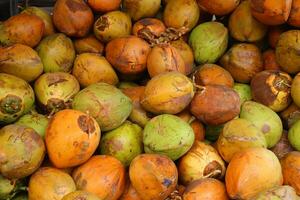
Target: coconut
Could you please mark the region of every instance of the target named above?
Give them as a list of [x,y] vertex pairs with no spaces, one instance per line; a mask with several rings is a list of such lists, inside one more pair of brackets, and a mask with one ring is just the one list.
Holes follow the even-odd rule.
[[155,117],[150,120],[146,125],[143,132],[143,137],[144,149],[146,153],[154,153],[161,154],[165,155],[169,157],[173,160],[176,160],[186,153],[192,146],[194,141],[194,134],[193,130],[188,123],[184,121],[180,118],[176,116],[167,114],[163,114]]
[[143,154],[136,157],[132,162],[129,169],[129,174],[130,180],[133,186],[142,200],[153,200],[151,199],[160,200],[165,200],[175,189],[177,184],[178,178],[178,174],[176,166],[167,156],[160,155],[154,154]]
[[4,124],[11,123],[15,121],[20,117],[28,112],[32,107],[35,101],[35,98],[33,90],[29,84],[25,81],[15,76],[3,73],[0,73],[0,124]]
[[245,119],[249,121],[255,125],[264,135],[266,139],[267,143],[267,147],[270,148],[277,144],[281,137],[283,129],[283,126],[281,121],[278,115],[273,111],[269,108],[259,103],[258,103],[251,101],[247,101],[242,105],[240,114],[240,118]]
[[254,197],[265,190],[273,187],[282,185],[283,179],[280,162],[274,153],[264,148],[248,148],[236,154],[232,159],[227,168],[225,180],[228,194],[232,199],[250,199]]
[[154,17],[155,15],[158,11],[160,7],[161,1],[162,0],[124,0],[123,3],[123,7],[133,20],[136,21],[143,18],[150,17]]
[[100,200],[100,198],[98,198],[95,194],[85,191],[81,190],[77,190],[77,191],[72,192],[66,195],[61,199],[64,200],[75,200],[79,199],[90,200]]
[[288,23],[289,24],[296,27],[300,27],[300,19],[299,21],[300,13],[299,11],[300,7],[300,1],[298,0],[293,0],[292,3],[291,11],[289,16]]
[[148,34],[158,37],[164,32],[165,32],[166,28],[164,24],[161,20],[154,18],[144,18],[142,19],[141,19],[135,23],[132,29],[132,34],[138,37],[144,38],[143,37]]
[[281,160],[281,163],[283,175],[284,184],[292,186],[295,190],[298,196],[299,194],[300,196],[300,184],[299,180],[300,178],[300,173],[299,169],[300,167],[300,152],[296,151],[292,151],[294,152],[290,152],[284,156]]
[[269,189],[265,191],[260,193],[255,197],[250,200],[253,200],[290,200],[298,200],[299,198],[296,193],[294,188],[290,186],[286,185],[284,186],[277,186]]
[[229,21],[229,30],[232,37],[237,40],[243,42],[255,42],[260,40],[266,35],[267,31],[267,26],[258,21],[252,16],[251,12],[250,1],[246,0],[248,1],[243,1],[235,10],[231,15]]
[[55,3],[53,10],[53,22],[57,29],[61,32],[71,37],[82,37],[86,36],[89,32],[93,24],[94,18],[92,11],[89,7],[85,2],[84,0],[57,0]]
[[143,152],[143,143],[142,145],[143,136],[141,127],[128,121],[125,121],[121,126],[109,132],[105,133],[105,134],[102,139],[100,145],[100,150],[101,154],[105,155],[109,155],[113,156],[122,162],[125,167],[129,166],[131,162],[135,157]]
[[294,148],[298,151],[300,151],[300,143],[299,130],[297,129],[300,129],[300,120],[298,120],[298,121],[294,123],[291,127],[288,132],[288,139],[293,148]]
[[196,141],[193,146],[179,161],[178,167],[179,177],[180,181],[185,185],[187,185],[196,180],[209,177],[219,179],[223,178],[226,170],[224,162],[218,153],[216,149],[209,145],[202,142]]
[[89,0],[87,1],[89,5],[94,11],[99,12],[106,13],[104,12],[109,12],[115,10],[117,10],[120,6],[121,0]]
[[145,109],[150,112],[157,114],[164,114],[162,113],[171,114],[176,114],[180,112],[189,105],[194,95],[194,87],[191,81],[184,75],[178,72],[165,72],[167,73],[160,74],[152,78],[147,84],[143,95],[140,102]]
[[21,13],[11,17],[2,23],[0,23],[0,44],[9,45],[13,44],[18,43],[26,45],[30,47],[35,47],[40,41],[44,33],[44,27],[45,27],[44,23],[39,17],[25,13]]
[[245,101],[249,101],[252,100],[251,89],[251,88],[248,84],[234,83],[233,89],[239,94],[241,106]]
[[44,138],[46,129],[48,125],[49,120],[46,116],[36,113],[31,113],[24,115],[15,122],[15,124],[23,125],[29,127],[33,129],[43,138]]
[[198,5],[197,4],[196,0],[170,0],[166,6],[165,7],[163,14],[163,20],[165,24],[167,27],[178,28],[178,29],[184,27],[189,31],[193,29],[196,26],[199,19],[200,14],[200,10]]
[[285,109],[290,103],[292,101],[291,96],[291,89],[292,79],[290,75],[286,73],[279,71],[270,70],[266,70],[256,74],[251,81],[251,86],[252,96],[255,101],[263,104],[267,106],[277,113]]
[[115,85],[119,82],[118,77],[116,73],[110,64],[106,59],[105,57],[92,53],[84,53],[77,56],[74,62],[74,65],[72,73],[78,81],[82,87],[86,87],[92,84],[100,82],[109,83],[107,84]]
[[263,62],[261,53],[258,47],[253,44],[241,43],[233,46],[229,49],[225,55],[221,58],[220,62],[222,67],[223,67],[230,72],[233,77],[235,81],[242,83],[249,83],[251,80],[255,75],[257,73],[263,70]]
[[211,14],[216,15],[223,16],[221,15],[226,15],[230,13],[239,5],[240,1],[241,0],[229,0],[225,1],[221,0],[209,0],[211,1],[205,0],[197,0],[198,4],[202,10]]
[[[195,28],[193,30],[190,35],[189,39],[189,43],[193,50],[195,59],[199,64],[210,63],[215,63],[225,52],[227,48],[228,42],[228,31],[226,27],[222,24],[218,22],[206,22],[204,23],[199,25]],[[179,17],[177,16],[173,18],[177,19]],[[210,41],[214,41],[213,43]]]
[[230,162],[230,161],[234,155],[236,153],[244,149],[250,148],[253,147],[261,147],[266,148],[267,146],[266,140],[263,133],[253,124],[249,121],[244,119],[235,119],[231,121],[227,123],[226,123],[218,139],[217,143],[217,147],[218,151],[222,157],[226,162]]
[[0,165],[0,171],[2,175],[8,178],[15,179],[23,178],[30,175],[39,168],[44,158],[46,152],[44,143],[42,137],[37,134],[34,129],[21,125],[12,124],[14,125],[8,125],[0,129],[0,150],[1,154]]
[[14,75],[26,81],[30,82],[34,80],[43,73],[43,64],[41,60],[36,51],[35,51],[31,48],[28,46],[20,44],[16,44],[6,47],[0,48],[0,72]]
[[32,6],[28,6],[30,7],[26,7],[22,12],[22,13],[26,13],[32,15],[34,15],[38,17],[43,21],[45,28],[44,27],[44,32],[43,36],[47,36],[55,33],[55,31],[51,16],[50,15],[45,9],[38,7]]
[[54,73],[46,73],[39,77],[34,84],[34,89],[38,102],[42,107],[44,111],[49,113],[58,111],[70,107],[70,104],[73,97],[79,92],[80,88],[79,84],[75,77],[67,73],[61,72],[56,72]]
[[280,159],[282,159],[285,155],[294,150],[290,143],[288,139],[288,132],[284,130],[282,134],[282,136],[278,143],[272,148],[270,150],[274,152],[276,156]]
[[300,90],[299,86],[300,88],[300,73],[298,73],[294,78],[292,82],[291,89],[291,95],[293,99],[293,101],[299,108],[300,104],[300,95],[299,95]]
[[284,125],[287,129],[291,128],[292,125],[300,119],[300,108],[294,103],[293,103],[283,111],[280,114],[280,116],[282,120]]
[[74,47],[76,51],[77,54],[88,53],[96,53],[102,55],[104,50],[104,45],[98,40],[97,40],[95,36],[91,34],[92,35],[87,36],[87,37],[75,39],[73,43],[74,43]]
[[44,68],[44,72],[70,72],[72,68],[73,62],[75,58],[75,52],[73,44],[70,38],[61,33],[57,33],[46,37],[41,41],[36,49],[42,61]]
[[284,32],[280,35],[276,48],[276,59],[278,63],[285,72],[292,74],[294,74],[300,71],[300,56],[297,52],[300,47],[300,42],[298,39],[300,36],[300,30],[292,30]]
[[95,118],[99,125],[102,131],[108,131],[114,129],[118,127],[127,119],[130,114],[132,110],[132,101],[118,89],[111,85],[104,83],[97,83],[89,86],[82,90],[74,97],[72,105],[73,109],[78,110],[89,113],[91,116]]
[[125,13],[120,11],[112,11],[103,15],[96,20],[94,24],[94,28],[93,28],[95,36],[101,41],[106,43],[114,39],[127,36],[130,35],[132,26],[131,20],[129,16]]

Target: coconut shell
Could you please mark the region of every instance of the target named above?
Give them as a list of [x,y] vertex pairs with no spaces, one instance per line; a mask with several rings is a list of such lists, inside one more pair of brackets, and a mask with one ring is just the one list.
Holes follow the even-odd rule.
[[252,96],[255,101],[263,104],[267,106],[276,112],[279,112],[285,109],[290,104],[292,100],[291,95],[291,89],[292,79],[290,75],[281,71],[267,70],[256,74],[253,78],[251,82],[251,86]]
[[140,102],[144,109],[155,114],[161,114],[165,113],[170,114],[176,114],[182,111],[188,106],[192,99],[194,95],[194,87],[191,81],[184,75],[178,72],[165,72],[167,73],[160,74],[151,79],[147,84],[143,95]]
[[200,67],[193,75],[193,78],[196,84],[199,85],[207,86],[208,85],[221,85],[226,86],[232,88],[234,84],[234,81],[231,75],[228,71],[221,67],[217,65],[213,64],[205,64],[201,66]]
[[113,40],[107,44],[106,49],[106,58],[113,66],[116,69],[121,73],[128,75],[135,75],[141,73],[146,70],[147,65],[147,58],[149,53],[151,49],[148,43],[142,39],[135,36],[130,36],[126,37],[120,38]]
[[300,152],[294,151],[287,154],[282,158],[281,163],[283,175],[284,183],[285,185],[289,185],[293,187],[296,191],[297,195],[300,195],[300,181],[299,183],[300,177],[300,170],[299,172],[300,164]]
[[214,15],[220,15],[220,16],[229,14],[230,13],[239,5],[240,1],[241,0],[229,0],[225,1],[221,0],[197,0],[198,4],[203,11],[204,9],[204,11]]
[[132,162],[130,166],[129,171],[130,180],[133,186],[141,198],[143,200],[150,200],[154,199],[159,200],[163,200],[167,198],[175,189],[177,184],[178,176],[176,165],[167,157],[162,155],[152,154],[143,154],[136,157]]
[[94,19],[94,17],[92,11],[86,3],[82,0],[57,0],[55,3],[53,10],[53,22],[55,26],[60,32],[64,33],[69,36],[76,37],[83,37],[87,35],[92,27]]
[[88,53],[96,53],[102,55],[104,51],[104,46],[101,42],[96,39],[94,35],[90,35],[88,36],[83,38],[75,39],[74,42],[74,47],[76,51],[77,54]]
[[283,24],[287,21],[290,14],[292,4],[292,0],[279,0],[275,1],[273,0],[261,0],[259,1],[255,0],[251,0],[252,15],[258,20],[267,25],[278,25]]
[[89,0],[87,1],[90,7],[95,11],[105,13],[105,12],[109,12],[114,10],[118,10],[120,6],[121,2],[121,0]]
[[2,23],[0,25],[0,43],[7,45],[18,43],[26,45],[30,47],[35,47],[40,41],[41,40],[44,33],[45,26],[42,20],[38,17],[37,16],[24,13],[23,13],[11,17]]
[[280,35],[276,48],[276,59],[282,70],[288,73],[293,74],[294,74],[300,71],[300,57],[298,53],[298,49],[300,48],[300,42],[298,39],[300,36],[300,30],[291,30],[285,32]]
[[125,169],[121,162],[115,158],[111,156],[102,155],[98,155],[92,157],[85,163],[77,168],[73,171],[72,176],[76,184],[77,189],[86,191],[97,195],[99,199],[116,200],[120,197],[124,190],[125,186]]
[[176,48],[169,44],[161,44],[154,47],[153,47],[148,56],[147,61],[147,67],[150,77],[153,77],[159,74],[161,74],[165,72],[169,72],[176,71],[185,74],[186,70],[185,63],[183,59],[179,53]]
[[199,179],[211,177],[212,178],[221,179],[224,177],[226,169],[225,164],[221,157],[218,153],[216,149],[209,145],[203,142],[195,141],[193,147],[179,160],[178,169],[180,182],[185,185],[189,185],[191,182]]
[[240,110],[240,99],[238,93],[232,89],[225,86],[217,85],[210,85],[204,87],[202,91],[197,92],[192,100],[190,109],[192,114],[202,121],[204,123],[210,125],[219,125],[224,123],[234,118],[239,114]]
[[257,73],[263,70],[263,62],[261,53],[257,46],[253,44],[240,43],[240,44],[235,45],[229,49],[225,55],[221,58],[220,62],[222,67],[223,67],[230,72],[235,81],[242,83],[249,83],[251,80],[255,75]]
[[42,137],[37,134],[34,129],[21,125],[12,124],[4,127],[0,130],[0,150],[1,154],[0,163],[1,161],[0,170],[1,174],[6,177],[12,179],[18,179],[23,178],[30,175],[39,168],[44,158],[46,152],[45,145],[43,141]]
[[236,154],[232,159],[227,168],[225,180],[228,194],[232,199],[250,199],[254,197],[265,190],[273,187],[282,185],[283,179],[280,162],[274,153],[264,148],[249,148]]
[[[58,169],[49,167],[42,167],[30,177],[30,179],[28,189],[29,199],[32,200],[49,200],[49,196],[52,199],[61,199],[66,195],[70,193],[75,191],[76,189],[75,183],[70,175]],[[57,190],[59,189],[58,188],[64,188],[62,189]]]
[[211,178],[205,178],[203,179],[197,180],[193,182],[187,186],[183,195],[183,200],[202,200],[206,199],[223,200],[229,200],[224,183],[218,180]]
[[14,44],[14,45],[6,47],[0,48],[0,72],[14,75],[27,81],[30,82],[34,80],[42,74],[43,70],[43,64],[41,60],[36,51],[35,51],[31,48],[28,46],[20,44]]
[[77,56],[74,62],[73,70],[72,73],[76,78],[82,87],[86,87],[92,84],[100,82],[109,83],[107,84],[115,85],[119,82],[118,77],[112,66],[110,64],[106,59],[106,58],[97,54],[91,53],[84,53]]

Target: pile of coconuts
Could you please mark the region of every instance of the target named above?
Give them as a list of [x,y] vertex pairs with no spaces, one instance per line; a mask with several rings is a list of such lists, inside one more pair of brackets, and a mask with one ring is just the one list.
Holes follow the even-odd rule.
[[246,200],[300,200],[300,0],[95,0],[56,0],[50,13],[38,7],[26,7],[18,14],[0,23],[0,200],[227,200],[231,199]]

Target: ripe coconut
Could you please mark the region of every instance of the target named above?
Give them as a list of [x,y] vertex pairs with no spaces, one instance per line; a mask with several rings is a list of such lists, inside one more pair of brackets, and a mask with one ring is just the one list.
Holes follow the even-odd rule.
[[226,15],[230,13],[239,5],[240,1],[241,0],[229,0],[225,1],[221,0],[197,0],[198,4],[202,10],[211,14],[221,16]]
[[88,36],[83,38],[78,38],[73,41],[75,50],[77,54],[88,53],[96,53],[102,55],[104,50],[104,45],[98,40],[97,40],[95,36],[91,34],[91,35]]

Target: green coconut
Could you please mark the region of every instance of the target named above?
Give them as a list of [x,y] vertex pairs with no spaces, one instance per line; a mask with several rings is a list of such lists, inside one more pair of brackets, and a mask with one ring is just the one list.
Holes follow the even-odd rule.
[[23,115],[20,119],[19,117],[18,121],[14,123],[16,124],[23,125],[29,127],[33,129],[43,138],[44,138],[46,129],[48,124],[49,120],[46,116],[36,113],[30,113],[25,115]]
[[125,121],[121,126],[109,132],[105,133],[101,140],[100,146],[100,150],[101,154],[106,155],[110,155],[115,157],[119,160],[125,165],[123,166],[129,166],[131,162],[135,157],[143,152],[143,146],[142,141],[143,139],[142,128],[136,124],[132,123],[128,121]]
[[266,139],[268,149],[276,145],[282,136],[283,128],[282,122],[279,116],[272,110],[266,106],[263,105],[259,103],[253,102],[255,101],[247,101],[241,106],[240,118],[245,119],[251,122],[260,130],[261,130],[264,135]]
[[34,50],[30,47],[25,45],[19,44],[15,44],[7,47],[0,48],[0,72],[6,73],[9,74],[14,75],[25,80],[26,81],[30,82],[34,80],[42,74],[43,70],[43,65],[41,60],[36,51]]
[[199,25],[195,28],[192,31],[189,38],[189,43],[192,48],[194,52],[194,56],[197,63],[201,64],[210,63],[215,63],[225,52],[227,48],[228,42],[228,31],[226,27],[221,23],[217,22],[206,22]]
[[75,51],[72,40],[65,35],[61,33],[56,33],[58,34],[53,34],[46,37],[41,41],[36,49],[43,63],[44,67],[44,72],[70,72],[72,69],[73,64],[75,57]]
[[15,76],[3,73],[0,73],[0,124],[6,124],[11,123],[15,121],[20,117],[28,112],[31,108],[35,102],[35,98],[33,90],[29,84],[25,81]]
[[299,195],[298,197],[295,190],[293,187],[286,185],[282,186],[277,186],[269,189],[265,191],[260,193],[255,197],[250,200],[298,200],[300,199]]
[[75,95],[79,92],[80,88],[79,83],[73,75],[67,73],[61,72],[55,72],[53,73],[46,73],[39,77],[34,84],[34,89],[37,99],[39,103],[43,108],[47,112],[56,112],[65,108],[69,108],[71,104],[70,102]]
[[291,128],[289,129],[288,134],[288,139],[290,143],[296,150],[300,151],[300,120],[297,121],[297,122],[293,124]]
[[167,114],[163,114],[155,117],[150,120],[146,125],[144,129],[143,136],[144,149],[146,153],[152,153],[165,155],[169,157],[173,160],[176,160],[186,153],[192,146],[194,142],[194,134],[193,130],[189,124],[178,117],[174,115]]
[[233,89],[239,94],[240,98],[241,105],[246,101],[248,101],[252,100],[251,87],[247,84],[235,83]]
[[21,125],[13,124],[3,127],[0,131],[0,150],[1,154],[0,161],[0,173],[4,176],[11,179],[17,179],[26,177],[32,174],[35,170],[39,168],[44,158],[46,152],[44,143],[42,137],[37,134],[34,129]]
[[101,130],[105,131],[109,131],[118,127],[127,119],[131,112],[133,107],[132,102],[129,97],[122,93],[119,89],[114,86],[110,85],[106,83],[97,83],[89,86],[82,90],[74,97],[72,105],[73,109],[88,113],[93,117],[94,117],[100,126]]
[[235,154],[236,153],[244,149],[255,147],[260,147],[267,148],[267,143],[263,133],[253,124],[249,121],[244,119],[235,119],[226,123],[218,139],[217,143],[218,151],[222,157],[226,162],[230,162],[230,161]]

